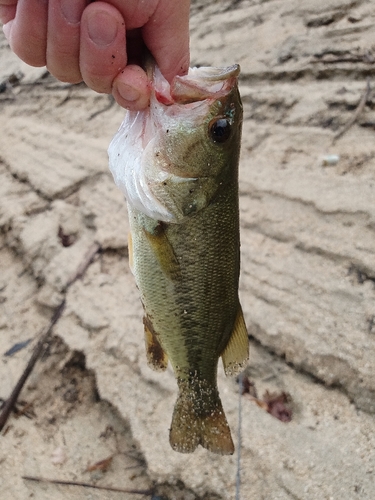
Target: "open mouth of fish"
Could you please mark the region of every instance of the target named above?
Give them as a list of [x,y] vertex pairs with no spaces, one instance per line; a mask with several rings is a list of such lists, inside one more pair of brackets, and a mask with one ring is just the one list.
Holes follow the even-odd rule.
[[[179,169],[178,175],[172,172],[170,166],[174,161],[174,152],[166,146],[163,137],[176,128],[176,121],[183,124],[185,131],[192,129],[207,116],[210,106],[215,102],[226,97],[230,91],[236,84],[240,69],[238,64],[225,68],[200,67],[190,69],[186,76],[176,76],[171,85],[166,81],[157,66],[153,68],[152,89],[149,109],[140,112],[128,111],[120,128],[109,146],[110,166],[115,182],[125,195],[126,199],[145,214],[155,219],[166,222],[176,222],[176,217],[160,200],[152,187],[157,184],[162,184],[173,179],[173,182],[182,182],[187,179],[193,182],[199,177],[188,170]],[[155,157],[158,157],[157,168],[152,170],[152,175],[149,174],[150,166],[155,163]]]

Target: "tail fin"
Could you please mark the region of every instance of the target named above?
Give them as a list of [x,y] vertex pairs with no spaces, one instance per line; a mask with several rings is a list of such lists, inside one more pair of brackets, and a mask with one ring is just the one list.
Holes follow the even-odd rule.
[[179,382],[179,395],[174,410],[170,432],[170,444],[174,450],[183,453],[191,453],[200,445],[212,452],[223,455],[229,455],[234,453],[234,447],[229,426],[224,412],[217,388],[204,381],[196,382],[195,387],[186,382]]

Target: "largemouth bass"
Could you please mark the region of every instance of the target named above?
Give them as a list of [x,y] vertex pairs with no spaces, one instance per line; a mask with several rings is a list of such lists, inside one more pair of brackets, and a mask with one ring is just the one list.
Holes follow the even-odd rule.
[[237,85],[239,65],[226,68],[194,68],[185,76],[175,78],[170,86],[158,69],[154,68],[150,107],[143,112],[129,112],[109,148],[110,166],[115,181],[127,198],[131,232],[129,240],[129,261],[139,289],[145,313],[144,325],[147,360],[152,369],[165,370],[169,360],[176,376],[179,392],[170,427],[170,444],[174,450],[185,453],[192,452],[200,445],[217,454],[233,454],[234,446],[217,388],[217,364],[221,356],[226,374],[233,374],[240,370],[248,359],[248,337],[238,296],[240,254],[238,192],[238,171],[242,118],[242,107]]

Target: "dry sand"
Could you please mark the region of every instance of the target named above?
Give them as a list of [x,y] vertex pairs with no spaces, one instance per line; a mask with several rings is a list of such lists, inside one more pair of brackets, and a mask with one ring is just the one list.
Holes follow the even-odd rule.
[[[242,66],[241,85],[245,115],[240,174],[242,250],[241,298],[251,339],[251,360],[247,372],[260,397],[266,391],[287,392],[291,397],[292,421],[285,424],[247,398],[242,397],[242,500],[346,500],[375,498],[375,119],[375,92],[365,90],[375,65],[375,13],[371,0],[248,0],[227,2],[193,1],[191,20],[192,63],[223,66],[238,62]],[[0,308],[1,359],[0,370],[0,397],[6,399],[23,371],[40,331],[47,326],[55,306],[66,296],[67,306],[54,331],[54,336],[21,395],[18,409],[30,404],[22,416],[13,415],[0,438],[0,498],[5,500],[44,499],[100,499],[141,498],[137,495],[26,481],[21,476],[37,476],[131,489],[146,489],[156,486],[153,499],[235,499],[236,457],[218,457],[201,449],[191,455],[175,454],[168,445],[168,430],[177,388],[171,372],[156,375],[145,364],[141,305],[127,262],[127,217],[125,205],[109,174],[106,148],[125,114],[107,96],[97,95],[83,86],[59,83],[42,68],[29,68],[12,55],[4,38],[0,39]],[[224,406],[236,440],[238,432],[238,385],[220,371],[219,382]],[[103,248],[81,280],[65,288],[95,241]],[[4,354],[14,344],[31,339],[30,344],[10,357]],[[91,465],[112,456],[107,470],[89,470]],[[336,141],[335,137],[355,116],[357,121]],[[326,155],[338,155],[337,163]],[[360,114],[356,111],[364,95]]]

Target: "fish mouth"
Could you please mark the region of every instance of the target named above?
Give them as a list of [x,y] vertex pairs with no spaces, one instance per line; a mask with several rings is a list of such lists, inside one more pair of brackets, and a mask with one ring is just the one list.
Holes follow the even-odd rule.
[[193,79],[195,75],[201,80],[209,82],[217,82],[221,81],[226,80],[233,77],[238,77],[240,72],[240,68],[239,64],[235,64],[228,67],[223,68],[211,67],[198,67],[190,68],[188,75],[181,77],[175,77],[182,79],[187,79],[185,78]]
[[[161,196],[157,195],[155,185],[178,184],[180,178],[181,184],[187,186],[199,178],[196,171],[189,171],[179,167],[177,175],[172,176],[171,166],[174,162],[174,154],[164,139],[169,132],[181,133],[181,129],[188,130],[192,129],[205,120],[213,104],[219,100],[222,107],[233,91],[237,92],[237,80],[240,70],[238,64],[223,68],[202,67],[190,69],[188,75],[175,77],[171,84],[165,79],[153,61],[147,69],[151,90],[150,105],[146,110],[138,112],[129,111],[124,121],[109,147],[110,167],[116,183],[124,193],[129,204],[152,219],[168,222],[176,222],[178,217],[174,211],[172,214],[171,204],[166,206]],[[200,180],[205,184],[210,182],[211,177],[204,177]],[[183,122],[183,127],[177,125]]]
[[[159,103],[169,106],[175,104],[180,104],[185,105],[209,99],[215,100],[225,96],[236,85],[240,70],[240,66],[236,64],[231,66],[223,68],[209,67],[200,67],[190,68],[189,73],[183,76],[176,76],[170,85],[165,85],[165,81],[161,75],[159,70],[155,67],[154,90],[154,96]],[[162,86],[159,82],[163,82]]]

